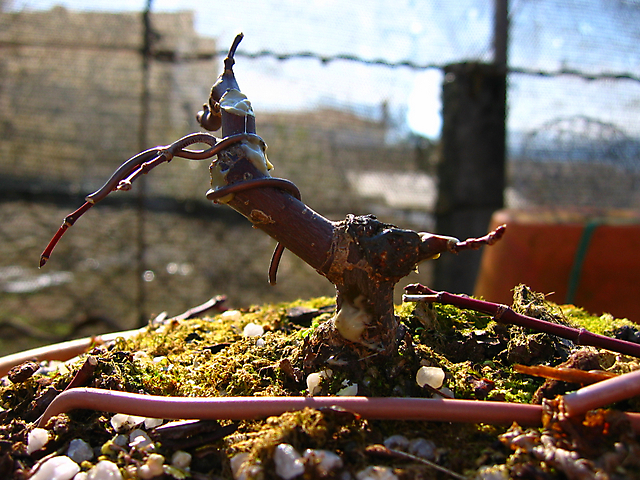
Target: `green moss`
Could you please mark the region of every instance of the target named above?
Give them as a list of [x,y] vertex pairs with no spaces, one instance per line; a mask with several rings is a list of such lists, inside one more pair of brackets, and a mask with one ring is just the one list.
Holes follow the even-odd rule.
[[604,335],[610,335],[624,327],[636,327],[638,325],[626,319],[617,319],[607,313],[600,315],[592,315],[581,308],[572,305],[559,306],[566,317],[571,318],[573,322],[581,327],[585,328],[593,333]]
[[439,330],[444,331],[454,329],[461,331],[467,331],[473,329],[485,329],[492,321],[491,316],[470,310],[459,309],[453,306],[437,304],[435,307],[438,323]]

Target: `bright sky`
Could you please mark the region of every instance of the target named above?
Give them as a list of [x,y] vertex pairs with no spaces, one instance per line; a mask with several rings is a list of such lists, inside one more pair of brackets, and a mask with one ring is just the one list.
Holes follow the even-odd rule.
[[[196,28],[200,34],[218,39],[221,50],[226,48],[240,30],[246,35],[240,48],[250,52],[265,50],[280,52],[310,51],[323,55],[350,54],[369,59],[383,59],[389,61],[410,60],[416,62],[443,63],[460,57],[460,53],[475,57],[480,53],[475,46],[468,52],[455,51],[456,45],[485,45],[478,48],[486,50],[492,8],[477,6],[491,3],[480,0],[461,0],[457,14],[449,17],[450,26],[442,25],[433,2],[385,0],[367,2],[365,9],[362,2],[340,2],[336,0],[250,0],[242,2],[200,2],[193,0],[155,0],[151,6],[154,11],[192,10],[196,12]],[[391,112],[398,122],[404,122],[412,131],[435,138],[439,135],[441,123],[440,110],[440,90],[441,76],[439,70],[413,71],[404,68],[392,69],[337,62],[325,66],[316,60],[289,62],[281,62],[266,59],[236,63],[236,73],[243,89],[258,110],[308,108],[329,103],[333,106],[351,106],[357,111],[359,106],[374,112],[385,102],[397,110]],[[141,11],[146,3],[123,0],[15,0],[14,8],[44,9],[59,5],[78,10]],[[479,41],[475,43],[458,39],[461,22],[466,32],[475,31]],[[438,58],[420,57],[425,48],[439,50]]]
[[[308,51],[323,55],[350,54],[368,59],[401,60],[440,65],[469,60],[490,61],[493,0],[459,0],[455,2],[414,0],[244,0],[206,2],[195,0],[154,0],[153,11],[191,10],[195,12],[196,29],[201,35],[216,38],[221,49],[226,49],[238,32],[246,33],[240,49],[250,52],[270,50],[280,53]],[[403,68],[368,67],[348,62],[334,62],[324,66],[315,60],[279,62],[272,59],[246,60],[236,63],[236,72],[243,90],[252,101],[256,110],[311,108],[328,105],[370,112],[379,111],[384,102],[391,106],[394,119],[418,133],[434,138],[441,132],[440,93],[442,78],[440,70],[413,71]],[[512,23],[518,26],[511,37],[510,60],[512,65],[551,71],[565,67],[601,71],[630,71],[640,75],[640,8],[636,0],[611,2],[600,0],[510,0]],[[509,127],[514,130],[526,130],[544,123],[556,115],[584,114],[625,124],[626,130],[640,135],[640,124],[637,120],[638,84],[570,81],[551,90],[545,82],[535,83],[521,77],[511,80],[511,90]],[[146,6],[144,1],[118,0],[14,0],[14,8],[49,8],[56,4],[79,10],[140,11]]]

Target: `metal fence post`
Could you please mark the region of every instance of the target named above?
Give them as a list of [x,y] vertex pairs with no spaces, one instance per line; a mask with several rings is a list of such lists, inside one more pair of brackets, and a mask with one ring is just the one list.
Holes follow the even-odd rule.
[[[436,232],[454,236],[463,239],[480,236],[486,233],[492,213],[503,206],[503,192],[505,184],[505,118],[506,74],[504,68],[492,64],[474,63],[462,63],[447,66],[444,70],[443,103],[442,156],[437,167],[439,190],[436,208]],[[480,262],[480,252],[470,252],[462,257],[448,256],[435,262],[435,285],[437,289],[472,294]]]
[[[151,19],[152,0],[147,0],[145,9],[142,14],[143,32],[141,55],[141,74],[140,119],[138,135],[138,147],[141,152],[149,147],[148,137],[151,95],[150,80],[154,35]],[[147,323],[146,300],[146,283],[144,277],[147,269],[146,254],[146,199],[147,195],[146,182],[144,178],[139,183],[137,197],[136,271],[137,279],[137,291],[136,306],[139,326]]]

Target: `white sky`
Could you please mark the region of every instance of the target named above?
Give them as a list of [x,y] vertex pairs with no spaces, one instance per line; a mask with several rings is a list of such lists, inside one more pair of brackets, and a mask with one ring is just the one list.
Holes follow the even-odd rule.
[[[234,0],[230,1],[154,0],[152,6],[154,11],[194,10],[198,33],[217,39],[220,49],[226,49],[238,32],[246,33],[240,49],[250,52],[270,50],[280,53],[308,51],[324,55],[350,54],[369,59],[401,60],[442,65],[453,62],[491,59],[492,0],[460,0],[453,2],[442,0]],[[439,70],[412,71],[405,68],[392,69],[339,62],[323,65],[313,60],[278,62],[272,59],[253,60],[243,59],[235,67],[240,85],[258,110],[310,108],[326,104],[360,107],[372,112],[385,101],[396,109],[390,113],[414,131],[435,138],[440,132],[440,92],[442,76]],[[511,65],[552,71],[563,67],[640,73],[640,2],[629,0],[510,0],[512,23],[518,27],[513,33],[510,49]],[[640,102],[640,84],[572,81],[547,89],[548,83],[536,82],[521,77],[511,82],[509,127],[514,130],[524,130],[548,121],[554,115],[586,114],[623,124],[627,132],[640,135],[637,109]],[[142,11],[146,2],[125,0],[14,0],[14,8],[49,8],[56,4],[80,10]]]

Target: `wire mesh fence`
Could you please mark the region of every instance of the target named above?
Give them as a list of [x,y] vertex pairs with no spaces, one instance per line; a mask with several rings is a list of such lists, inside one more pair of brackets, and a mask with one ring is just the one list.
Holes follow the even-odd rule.
[[[173,316],[218,294],[227,294],[233,307],[333,293],[333,286],[291,254],[284,257],[277,287],[267,285],[267,267],[275,241],[256,231],[239,215],[205,200],[208,185],[208,163],[179,159],[153,171],[141,188],[115,194],[83,217],[64,238],[45,270],[37,270],[39,255],[66,214],[80,206],[85,195],[99,188],[120,163],[145,148],[169,143],[200,128],[195,118],[221,68],[221,58],[240,27],[248,37],[237,55],[236,75],[243,90],[253,102],[259,134],[267,141],[275,175],[295,181],[306,203],[334,221],[349,213],[374,213],[383,221],[418,230],[432,229],[438,181],[434,174],[439,157],[440,93],[445,65],[466,61],[491,61],[493,3],[469,0],[444,7],[435,1],[389,7],[384,1],[343,6],[291,6],[271,14],[268,27],[246,17],[236,23],[227,11],[214,18],[195,3],[186,11],[153,11],[146,36],[143,9],[105,12],[87,10],[81,2],[53,8],[45,2],[3,2],[0,17],[0,353],[89,333],[132,327],[165,310]],[[511,1],[508,91],[508,152],[506,205],[521,208],[549,205],[638,208],[638,121],[636,113],[640,91],[637,39],[640,9],[636,2],[556,1]],[[427,264],[407,282],[430,282],[431,266]],[[152,49],[145,51],[145,38],[151,38]]]

